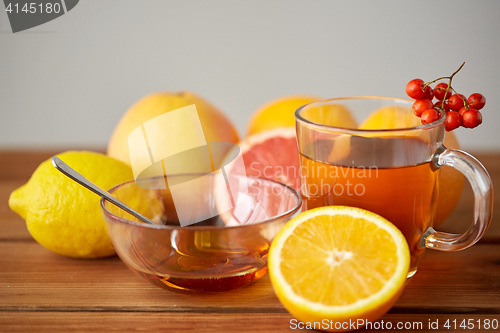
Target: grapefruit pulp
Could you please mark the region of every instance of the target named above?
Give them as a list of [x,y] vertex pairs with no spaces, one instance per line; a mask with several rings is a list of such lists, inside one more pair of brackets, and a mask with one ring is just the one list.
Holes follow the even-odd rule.
[[236,164],[228,172],[232,174],[240,174],[273,180],[291,186],[298,191],[300,185],[298,152],[294,127],[282,127],[261,132],[250,136],[238,144],[241,150],[244,166]]

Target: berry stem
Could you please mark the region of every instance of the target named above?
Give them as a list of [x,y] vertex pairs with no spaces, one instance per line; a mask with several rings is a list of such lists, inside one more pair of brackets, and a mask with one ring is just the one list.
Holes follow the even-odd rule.
[[440,80],[447,79],[449,79],[449,77],[441,77],[439,78],[438,78],[432,81],[428,82],[426,82],[423,86],[424,91],[426,87]]
[[450,76],[450,79],[454,77],[454,75],[456,75],[462,68],[465,64],[465,62],[463,62],[459,68]]
[[[453,86],[451,85],[453,77],[460,71],[465,64],[465,62],[463,62],[459,68],[453,73],[451,75],[449,78],[449,81],[448,86],[445,92],[445,98],[443,98],[443,100],[441,104],[441,108],[444,109],[444,105],[446,97],[448,94],[449,89]],[[452,89],[454,92],[453,88]]]
[[[448,96],[448,92],[450,89],[456,92],[451,86],[451,81],[452,81],[454,76],[463,68],[465,64],[465,60],[456,71],[448,77],[448,87],[446,87],[446,91],[445,91],[443,100],[441,102],[441,109],[445,110],[444,109],[444,103],[446,99],[446,96]],[[432,81],[435,82],[436,82],[436,80]]]
[[450,76],[441,77],[429,82],[427,82],[423,85],[423,89],[424,89],[429,85],[434,83],[440,80],[446,79],[450,79],[450,83],[454,75],[456,75],[462,68],[465,64],[465,62],[463,62],[461,66]]

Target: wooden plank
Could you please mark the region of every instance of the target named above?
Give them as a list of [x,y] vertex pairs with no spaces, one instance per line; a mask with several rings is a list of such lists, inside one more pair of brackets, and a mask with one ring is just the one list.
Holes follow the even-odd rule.
[[[176,331],[270,331],[290,331],[290,316],[275,297],[267,275],[250,286],[232,292],[216,294],[192,293],[158,289],[131,273],[117,257],[98,260],[77,260],[59,256],[43,248],[32,240],[22,219],[8,208],[7,202],[10,192],[24,183],[39,163],[54,154],[49,153],[21,156],[0,152],[0,210],[0,331],[11,332],[36,331],[44,332],[63,331],[114,330],[125,331],[141,329]],[[401,297],[383,320],[406,322],[420,320],[424,322],[439,320],[441,326],[446,320],[481,319],[500,319],[500,217],[500,197],[496,196],[493,222],[483,243],[465,251],[454,253],[428,251],[416,276],[410,281]],[[467,187],[453,216],[439,229],[458,233],[466,229],[472,218],[472,194]],[[490,172],[495,188],[500,188],[500,155],[477,155]],[[17,167],[22,161],[24,167]]]
[[[441,225],[435,229],[442,231],[457,233],[464,233],[473,221],[473,192],[466,180],[460,200],[451,216]],[[473,154],[484,166],[488,171],[492,180],[494,189],[499,190],[500,188],[500,154],[492,154],[478,153],[477,155]],[[490,227],[484,237],[483,242],[500,242],[500,195],[496,195],[494,198],[494,203],[493,218]],[[445,191],[447,189],[439,189]]]
[[284,311],[274,295],[267,277],[247,287],[234,292],[209,294],[178,292],[161,289],[150,284],[143,279],[134,275],[117,257],[97,260],[80,260],[63,257],[50,252],[34,242],[0,242],[0,293],[1,297],[0,310],[41,310],[78,311],[92,309],[102,311],[109,311],[119,309],[137,309],[143,311],[205,311],[222,312],[237,308],[248,308],[252,311],[266,312],[270,309]]
[[[8,199],[11,192],[25,183],[24,181],[16,180],[11,181],[0,181],[0,240],[22,239],[27,240],[32,239],[26,228],[25,221],[8,207]],[[473,203],[472,189],[466,187],[456,209],[447,221],[435,229],[442,231],[460,233],[465,232],[473,219],[472,207]],[[481,242],[488,243],[500,243],[500,196],[496,196],[492,223],[486,234]],[[500,183],[497,187],[500,188]]]
[[[2,241],[0,245],[0,311],[95,311],[190,312],[281,313],[286,312],[275,296],[267,274],[250,286],[226,293],[193,293],[159,289],[133,274],[117,257],[97,260],[80,260],[63,257],[50,252],[34,242],[12,242]],[[462,252],[446,253],[429,250],[420,266],[419,271],[409,283],[400,299],[390,312],[397,313],[439,313],[500,314],[500,244],[475,246]]]
[[[299,328],[305,327],[306,323],[301,324],[291,315],[287,313],[277,314],[256,314],[248,313],[228,314],[212,313],[208,314],[186,313],[152,313],[76,312],[0,312],[0,329],[5,332],[77,332],[100,331],[107,332],[111,331],[126,332],[149,331],[191,332],[289,332],[294,330],[307,331],[313,331]],[[425,332],[464,330],[460,325],[469,325],[467,331],[497,331],[500,327],[500,315],[426,314],[386,314],[376,322],[371,324],[371,328],[363,331],[368,332],[380,332],[388,329]],[[320,325],[335,326],[335,322],[324,321],[316,324],[316,328],[320,328]],[[311,328],[315,324],[310,323]],[[446,323],[451,326],[446,327]]]
[[42,150],[26,150],[22,151],[14,150],[4,150],[0,151],[0,180],[12,180],[14,179],[27,180],[35,170],[39,164],[56,154],[61,152],[61,150],[47,149]]
[[57,149],[47,148],[43,149],[7,150],[0,150],[0,181],[18,179],[27,181],[31,175],[42,162],[59,153],[70,150],[87,150],[104,153],[106,149],[100,148],[95,149],[89,148],[79,148]]
[[[25,183],[40,162],[52,156],[57,151],[39,152],[12,152],[0,151],[0,239],[31,239],[26,229],[25,224],[19,216],[11,211],[7,204],[9,195],[12,191]],[[437,229],[444,231],[456,233],[461,233],[465,231],[471,223],[473,216],[473,195],[469,185],[466,185],[459,202],[453,214],[440,226]],[[477,156],[488,170],[492,179],[495,188],[500,190],[500,154],[478,154]],[[494,205],[493,220],[490,227],[485,236],[483,242],[489,243],[496,242],[500,243],[500,194],[494,198]]]

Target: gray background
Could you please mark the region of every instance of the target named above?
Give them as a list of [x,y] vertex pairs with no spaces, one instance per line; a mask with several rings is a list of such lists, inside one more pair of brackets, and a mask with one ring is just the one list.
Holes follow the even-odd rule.
[[190,90],[203,96],[224,111],[244,136],[247,122],[254,110],[271,99],[290,94],[312,94],[327,98],[357,95],[376,95],[405,97],[405,83],[416,77],[428,80],[451,74],[465,60],[466,65],[454,81],[455,88],[466,95],[481,91],[487,98],[483,124],[475,130],[460,129],[456,132],[464,150],[500,151],[500,4],[499,0],[401,1],[256,1],[82,0],[74,9],[57,19],[21,33],[12,34],[2,4],[0,19],[0,149],[57,148],[88,148],[103,149],[121,116],[134,102],[148,93],[164,90]]

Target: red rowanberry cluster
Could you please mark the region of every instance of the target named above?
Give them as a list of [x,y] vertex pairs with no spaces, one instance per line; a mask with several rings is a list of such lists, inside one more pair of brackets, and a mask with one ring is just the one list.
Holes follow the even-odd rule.
[[[427,83],[420,79],[414,79],[408,82],[406,86],[406,92],[408,96],[416,100],[412,107],[415,115],[421,118],[422,125],[434,122],[441,118],[440,109],[447,115],[444,123],[447,131],[451,131],[461,126],[468,128],[473,128],[482,123],[482,115],[480,111],[484,106],[486,101],[485,97],[479,93],[474,93],[467,98],[463,95],[456,92],[451,85],[452,78],[464,65],[463,63],[458,70],[449,77],[443,77]],[[433,88],[429,85],[443,79],[449,79],[449,83],[439,83]],[[438,99],[436,103],[431,102],[434,98]]]

